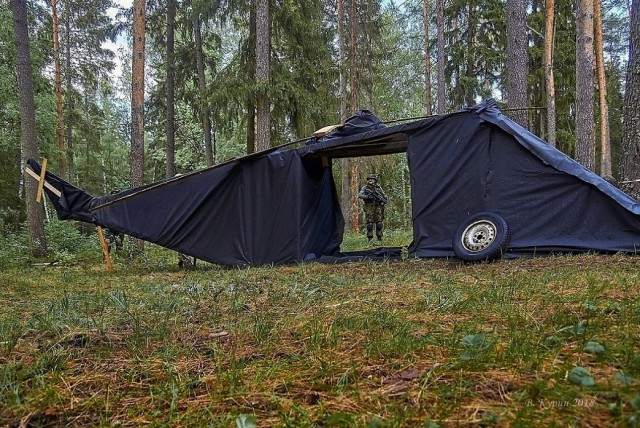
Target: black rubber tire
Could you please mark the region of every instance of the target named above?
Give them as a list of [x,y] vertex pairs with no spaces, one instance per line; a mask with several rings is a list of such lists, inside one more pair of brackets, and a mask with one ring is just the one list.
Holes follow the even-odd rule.
[[499,214],[492,212],[482,212],[473,215],[461,223],[453,238],[453,249],[456,256],[466,261],[490,261],[500,258],[506,251],[510,242],[511,233],[507,223]]

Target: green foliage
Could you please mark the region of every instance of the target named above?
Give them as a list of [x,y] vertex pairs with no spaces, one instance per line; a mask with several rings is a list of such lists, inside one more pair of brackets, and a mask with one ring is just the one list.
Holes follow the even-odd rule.
[[597,342],[593,341],[590,341],[586,343],[584,350],[588,353],[598,355],[604,354],[605,350],[604,346],[603,346]]
[[569,375],[569,381],[573,384],[590,387],[595,385],[595,381],[590,374],[588,370],[583,367],[574,367],[571,371]]
[[236,419],[236,424],[237,428],[255,428],[258,426],[256,417],[252,415],[243,415],[245,414],[238,416]]
[[[56,261],[95,260],[102,256],[97,233],[88,235],[81,233],[78,229],[78,224],[67,221],[53,220],[45,224],[46,236],[50,252],[48,261]],[[17,231],[0,235],[0,267],[6,268],[18,266],[23,266],[30,261],[28,235],[23,224]]]
[[473,360],[485,357],[491,350],[493,346],[493,341],[484,334],[470,334],[462,338],[460,342],[463,350],[462,354],[460,355],[460,359],[464,361],[467,360]]
[[632,377],[625,374],[621,372],[619,372],[614,376],[615,380],[621,383],[626,385],[630,385],[634,383],[635,379]]
[[59,260],[69,260],[89,258],[94,259],[101,254],[101,250],[97,233],[89,235],[82,234],[78,229],[77,224],[73,222],[53,220],[47,223],[45,228],[52,258]]
[[6,234],[4,233],[0,235],[0,267],[5,268],[24,264],[29,258],[28,236],[24,228],[19,228],[18,230]]

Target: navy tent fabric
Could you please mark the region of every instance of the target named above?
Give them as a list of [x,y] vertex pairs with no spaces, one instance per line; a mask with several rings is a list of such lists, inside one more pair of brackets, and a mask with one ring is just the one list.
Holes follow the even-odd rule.
[[[512,232],[508,255],[587,251],[635,253],[640,246],[640,203],[502,115],[493,99],[476,106],[453,113],[386,128],[364,112],[369,125],[349,128],[348,134],[322,139],[316,143],[288,150],[276,149],[254,154],[200,171],[112,195],[95,198],[47,171],[46,180],[63,193],[60,198],[47,191],[60,218],[95,223],[215,263],[235,265],[254,265],[288,263],[309,260],[336,262],[371,258],[380,260],[397,258],[400,252],[395,248],[345,254],[340,252],[344,223],[332,175],[330,159],[334,158],[406,152],[410,171],[412,204],[413,240],[409,247],[410,254],[419,257],[453,257],[452,238],[458,228],[470,215],[488,211],[501,214]],[[30,160],[30,166],[39,174],[41,166]]]
[[[75,219],[90,222],[173,249],[209,262],[232,265],[258,265],[316,259],[324,255],[333,255],[338,252],[342,237],[344,226],[330,169],[323,168],[320,159],[303,159],[293,151],[276,151],[261,157],[254,157],[245,161],[234,161],[221,166],[174,178],[128,194],[97,198],[84,194],[72,208],[74,214],[67,214],[60,202],[55,205],[60,218]],[[46,179],[59,189],[60,179],[47,172]],[[30,160],[31,167],[39,173],[41,166]],[[64,186],[64,194],[70,189],[75,193],[75,188]],[[48,192],[50,199],[57,200],[56,196]]]
[[634,252],[640,247],[640,221],[638,205],[634,200],[604,180],[506,118],[494,107],[480,106],[467,114],[457,115],[423,132],[413,133],[409,139],[408,159],[411,172],[414,236],[410,251],[418,257],[453,256],[452,237],[459,226],[471,215],[486,211],[497,212],[505,219],[511,231],[510,254],[577,251]]

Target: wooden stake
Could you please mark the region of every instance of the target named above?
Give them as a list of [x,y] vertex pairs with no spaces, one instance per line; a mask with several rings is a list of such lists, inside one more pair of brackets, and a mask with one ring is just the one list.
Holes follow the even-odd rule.
[[45,182],[45,178],[47,162],[47,158],[43,158],[41,170],[37,192],[36,197],[36,202],[41,203],[43,188]]
[[108,246],[104,237],[104,235],[101,226],[97,226],[98,236],[99,234],[100,241],[108,271],[111,272],[113,271],[113,267],[109,252]]

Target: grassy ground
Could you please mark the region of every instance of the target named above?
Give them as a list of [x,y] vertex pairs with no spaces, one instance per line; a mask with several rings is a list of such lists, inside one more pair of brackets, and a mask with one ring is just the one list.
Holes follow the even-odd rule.
[[[235,269],[202,264],[191,270],[178,270],[174,253],[150,246],[144,259],[133,262],[116,257],[114,273],[107,273],[100,259],[69,261],[55,267],[9,267],[0,274],[0,426],[255,426],[392,426],[640,426],[640,274],[637,257],[583,255],[500,261],[492,264],[463,264],[455,260],[407,260],[379,264],[367,262],[338,265],[307,264],[270,268]],[[346,249],[355,249],[364,238],[353,236],[346,238]],[[402,245],[404,236],[391,234],[386,245]]]

